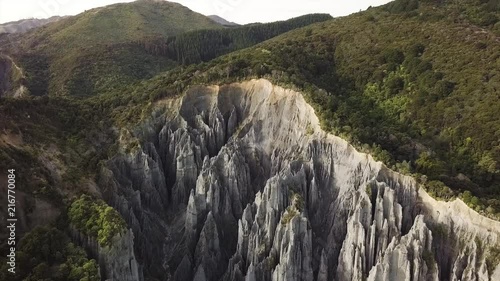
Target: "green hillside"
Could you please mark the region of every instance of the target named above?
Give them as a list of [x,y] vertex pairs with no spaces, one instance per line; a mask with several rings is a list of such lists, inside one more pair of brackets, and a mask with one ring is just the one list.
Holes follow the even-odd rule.
[[[248,47],[293,29],[317,22],[331,19],[330,15],[309,15],[281,22],[226,28],[201,15],[175,3],[151,1],[137,1],[130,4],[118,4],[91,10],[77,16],[65,19],[22,36],[13,36],[0,38],[0,51],[9,54],[26,72],[26,85],[32,95],[39,96],[48,94],[57,95],[89,96],[104,92],[124,90],[131,84],[145,78],[150,78],[159,73],[173,68],[179,65],[206,61],[229,52]],[[12,49],[12,42],[19,47]]]
[[[0,51],[9,54],[26,70],[28,88],[33,95],[43,95],[47,94],[58,95],[70,94],[77,95],[91,95],[110,87],[116,87],[124,83],[150,77],[154,74],[171,68],[177,64],[166,58],[158,58],[147,54],[142,49],[132,48],[125,44],[150,36],[174,36],[181,33],[201,29],[212,29],[223,28],[223,26],[200,14],[194,12],[179,4],[163,1],[142,0],[125,4],[117,4],[90,10],[74,17],[69,17],[22,35],[14,36],[0,40]],[[13,41],[17,48],[11,47]],[[129,70],[132,66],[136,70]]]
[[147,41],[143,44],[150,50],[158,52],[183,64],[187,64],[198,63],[211,60],[219,56],[244,48],[249,47],[291,30],[306,26],[313,23],[326,21],[333,18],[327,14],[311,14],[284,21],[275,22],[266,24],[253,24],[225,29],[201,30],[184,33],[177,36],[172,36],[162,40]]
[[194,12],[179,4],[166,1],[140,0],[130,3],[121,3],[92,9],[76,16],[63,19],[56,23],[47,25],[22,37],[23,44],[42,49],[50,48],[49,53],[58,53],[66,49],[79,48],[86,46],[121,43],[140,39],[146,36],[152,35],[171,36],[193,30],[213,28],[222,28],[222,26],[203,15]]

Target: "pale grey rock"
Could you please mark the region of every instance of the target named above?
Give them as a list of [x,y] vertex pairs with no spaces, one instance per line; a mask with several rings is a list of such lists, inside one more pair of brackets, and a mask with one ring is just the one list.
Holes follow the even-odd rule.
[[219,271],[219,267],[221,264],[221,253],[222,253],[220,245],[219,235],[214,217],[211,212],[209,212],[203,228],[201,232],[195,252],[195,259],[196,263],[204,270],[204,274],[208,280],[212,280],[216,279]]
[[99,248],[100,264],[104,265],[105,276],[106,280],[115,281],[137,281],[142,279],[139,274],[139,268],[135,256],[133,242],[134,237],[132,232],[129,228],[125,233],[115,236],[111,241],[110,246]]
[[489,272],[476,240],[483,241],[483,246],[499,244],[500,224],[480,216],[458,200],[448,203],[435,201],[419,188],[414,179],[391,171],[368,155],[358,152],[345,141],[322,131],[314,111],[299,93],[276,86],[265,80],[252,81],[222,86],[193,86],[180,98],[159,102],[152,116],[130,134],[140,140],[140,148],[129,154],[123,153],[108,162],[101,174],[100,184],[104,198],[121,213],[134,232],[136,253],[145,275],[166,281],[171,274],[174,280],[308,280],[491,280],[500,274],[499,265],[494,272]]
[[109,246],[103,246],[99,244],[95,238],[84,235],[71,226],[71,232],[73,240],[84,247],[87,251],[91,253],[91,257],[96,259],[98,262],[100,271],[100,275],[104,280],[115,281],[140,281],[144,280],[139,266],[136,259],[134,249],[134,235],[131,229],[125,231],[116,235],[112,238]]
[[313,271],[311,266],[312,252],[312,233],[307,219],[301,215],[297,214],[287,223],[283,223],[283,218],[277,229],[274,241],[273,248],[277,253],[277,258],[279,258],[280,262],[275,268],[272,275],[272,281],[297,281],[301,280],[308,281],[313,281]]
[[367,280],[371,281],[382,280],[439,280],[437,272],[434,268],[438,267],[434,260],[430,255],[432,255],[432,236],[431,232],[426,226],[423,220],[423,216],[419,215],[416,219],[414,225],[408,234],[400,238],[394,237],[385,251],[383,258],[371,269]]
[[194,278],[193,281],[206,281],[208,280],[205,274],[205,272],[203,268],[204,267],[200,265],[197,270]]

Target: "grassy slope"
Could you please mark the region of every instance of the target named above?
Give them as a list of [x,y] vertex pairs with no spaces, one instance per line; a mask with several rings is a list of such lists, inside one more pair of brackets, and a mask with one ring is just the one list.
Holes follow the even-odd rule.
[[[150,1],[137,1],[132,3],[118,4],[92,9],[76,16],[64,19],[54,24],[48,25],[31,33],[27,36],[23,36],[26,44],[34,43],[42,48],[46,47],[75,48],[104,44],[121,43],[140,39],[148,35],[172,36],[177,34],[202,28],[222,28],[219,24],[200,14],[194,12],[179,4],[165,1],[160,2]],[[62,49],[54,49],[48,51],[58,53]]]

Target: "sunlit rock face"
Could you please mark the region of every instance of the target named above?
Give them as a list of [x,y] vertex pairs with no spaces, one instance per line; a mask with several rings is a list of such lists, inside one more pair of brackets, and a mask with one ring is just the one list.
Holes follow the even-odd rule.
[[151,118],[130,133],[140,141],[140,146],[109,161],[102,170],[100,184],[104,198],[120,212],[134,232],[136,257],[141,265],[138,271],[161,280],[286,280],[500,280],[500,265],[487,266],[488,247],[499,244],[500,225],[471,211],[460,200],[449,203],[437,202],[420,189],[412,178],[395,173],[365,154],[358,152],[345,141],[322,131],[315,113],[299,93],[276,86],[265,80],[253,80],[247,82],[222,86],[192,87],[181,98],[160,102]]

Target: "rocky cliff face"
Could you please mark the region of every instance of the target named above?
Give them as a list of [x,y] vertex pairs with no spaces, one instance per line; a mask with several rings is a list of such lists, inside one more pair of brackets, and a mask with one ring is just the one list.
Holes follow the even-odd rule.
[[479,215],[457,200],[451,203],[437,202],[420,189],[412,178],[395,173],[365,154],[358,152],[345,141],[322,131],[313,110],[304,100],[300,93],[278,87],[265,80],[255,80],[238,84],[208,87],[192,87],[182,98],[160,102],[153,116],[127,136],[139,139],[140,145],[112,159],[102,170],[100,181],[103,197],[122,214],[134,233],[136,254],[146,276],[153,276],[161,280],[319,280],[500,280],[500,266],[489,260],[491,248],[499,244],[500,224]]

